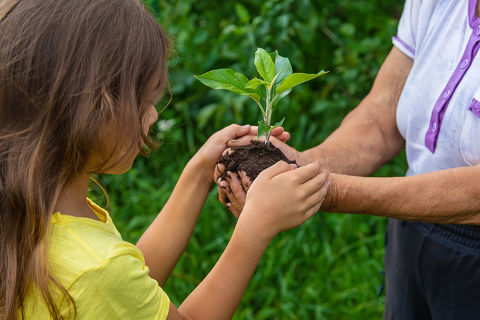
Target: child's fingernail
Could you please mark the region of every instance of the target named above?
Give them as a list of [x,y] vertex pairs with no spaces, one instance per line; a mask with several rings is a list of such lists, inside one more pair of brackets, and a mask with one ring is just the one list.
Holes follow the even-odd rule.
[[331,186],[332,184],[332,183],[329,179],[327,182],[328,186]]
[[246,124],[248,125],[244,125],[241,127],[246,129],[251,127],[249,126],[251,125]]
[[289,164],[291,168],[292,169],[296,169],[297,167],[297,165],[293,164]]

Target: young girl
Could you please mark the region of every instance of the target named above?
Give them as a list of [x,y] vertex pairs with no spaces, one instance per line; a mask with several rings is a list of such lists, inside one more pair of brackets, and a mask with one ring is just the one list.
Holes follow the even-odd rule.
[[[177,309],[161,288],[186,246],[211,186],[213,169],[228,140],[255,133],[256,128],[232,125],[214,134],[187,164],[167,204],[135,246],[122,240],[108,213],[86,198],[91,173],[119,174],[128,170],[137,154],[145,146],[153,146],[147,136],[148,130],[158,117],[153,102],[164,90],[167,79],[166,60],[168,41],[158,25],[137,0],[1,0],[0,5],[0,272],[0,319],[227,319],[232,317],[262,254],[271,239],[280,232],[301,224],[318,210],[327,191],[327,173],[316,163],[294,170],[282,161],[263,172],[251,186],[245,205],[228,246],[211,272]],[[279,129],[278,138],[286,137]]]

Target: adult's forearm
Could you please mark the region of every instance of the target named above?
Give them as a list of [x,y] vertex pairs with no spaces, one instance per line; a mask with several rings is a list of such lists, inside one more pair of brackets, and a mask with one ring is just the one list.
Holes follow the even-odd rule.
[[384,178],[374,178],[358,177],[335,174],[330,175],[332,184],[322,210],[337,212],[366,214],[384,217],[390,217],[405,220],[440,223],[473,224],[480,225],[480,180],[480,169],[476,167],[463,167],[406,177]]
[[319,160],[323,164],[325,168],[331,172],[360,176],[367,176],[371,174],[396,155],[404,148],[404,141],[396,129],[396,125],[393,121],[388,132],[380,126],[375,118],[369,111],[373,109],[381,109],[382,107],[375,102],[373,98],[367,96],[358,107],[349,114],[344,120],[338,129],[333,132],[323,143],[316,147],[303,152],[302,156],[308,158],[312,161]]
[[212,181],[211,177],[205,174],[190,161],[183,171],[175,188],[166,204],[154,221],[141,237],[137,244],[144,255],[146,264],[150,269],[150,276],[158,281],[161,286],[165,283],[181,255],[184,251],[187,245],[202,209],[211,187]]
[[398,130],[396,120],[396,110],[400,96],[414,61],[399,50],[393,47],[381,67],[370,92],[354,110],[348,114],[338,129],[324,141],[321,145],[300,154],[300,158],[305,157],[308,163],[319,159],[330,172],[361,176],[368,176],[403,149],[405,143]]

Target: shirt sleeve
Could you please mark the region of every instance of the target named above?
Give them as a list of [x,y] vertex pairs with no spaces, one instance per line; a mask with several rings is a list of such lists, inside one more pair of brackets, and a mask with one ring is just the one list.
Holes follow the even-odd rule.
[[395,46],[396,47],[409,57],[413,59],[415,58],[417,34],[418,29],[420,6],[422,0],[406,0],[401,17],[399,23],[397,31],[397,35],[392,38],[392,41]]
[[68,290],[75,302],[77,311],[77,319],[82,320],[120,319],[157,320],[163,320],[167,318],[170,302],[166,294],[156,281],[148,275],[149,269],[144,265],[143,261],[135,256],[126,254],[107,259],[98,266],[83,273],[72,285]]

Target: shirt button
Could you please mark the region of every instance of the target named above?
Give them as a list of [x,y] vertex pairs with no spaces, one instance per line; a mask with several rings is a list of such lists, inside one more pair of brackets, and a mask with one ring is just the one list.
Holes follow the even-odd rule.
[[443,97],[445,99],[449,97],[451,92],[451,91],[450,89],[446,89],[444,92]]
[[469,61],[468,59],[464,59],[461,64],[461,66],[460,64],[461,69],[465,69],[467,66],[469,62]]
[[432,133],[436,133],[437,131],[437,122],[433,122],[431,128]]
[[476,31],[475,32],[477,36],[480,35],[480,25],[476,27]]

